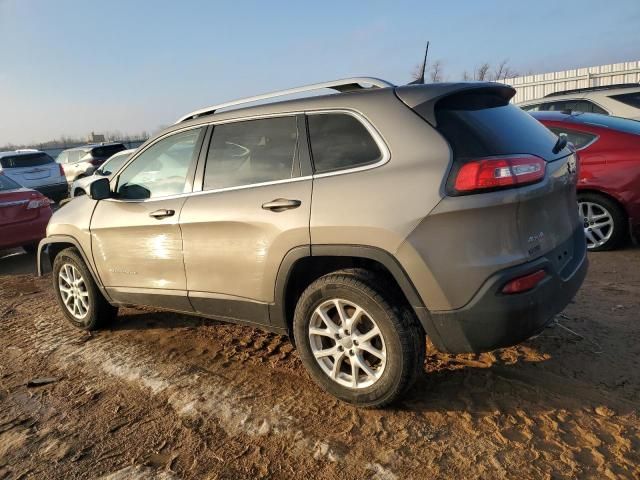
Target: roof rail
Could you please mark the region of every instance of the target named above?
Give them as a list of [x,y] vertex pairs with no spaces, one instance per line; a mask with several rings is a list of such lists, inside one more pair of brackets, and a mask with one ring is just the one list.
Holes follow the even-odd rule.
[[588,92],[604,90],[608,90],[626,88],[635,88],[640,87],[640,83],[625,83],[621,84],[616,84],[596,86],[587,87],[554,92],[546,95],[542,98],[547,98],[555,96],[562,96],[560,95]]
[[176,124],[205,115],[209,115],[220,109],[273,98],[322,89],[332,89],[342,93],[366,88],[363,84],[370,85],[370,88],[383,88],[394,87],[394,85],[384,80],[371,77],[355,77],[313,84],[293,88],[240,99],[219,104],[199,109],[181,117]]

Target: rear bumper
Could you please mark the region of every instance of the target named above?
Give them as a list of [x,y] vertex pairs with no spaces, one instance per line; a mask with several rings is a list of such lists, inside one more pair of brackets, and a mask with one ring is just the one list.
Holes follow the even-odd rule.
[[[459,353],[487,351],[516,344],[540,332],[556,314],[563,310],[572,299],[582,284],[587,272],[588,264],[583,229],[579,228],[574,233],[569,241],[536,260],[504,270],[490,277],[465,307],[456,310],[430,312],[427,331],[435,347],[442,351],[452,353]],[[547,277],[533,289],[524,293],[506,295],[500,292],[504,285],[511,279],[534,272],[543,268],[547,273]],[[561,258],[569,243],[573,243],[573,256],[569,259]]]
[[41,193],[46,196],[54,200],[58,201],[62,199],[67,197],[69,188],[68,183],[65,182],[61,183],[55,184],[33,187],[33,188]]

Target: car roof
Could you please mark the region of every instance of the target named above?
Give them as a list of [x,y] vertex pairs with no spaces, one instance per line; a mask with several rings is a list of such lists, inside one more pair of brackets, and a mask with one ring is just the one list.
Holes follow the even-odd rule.
[[162,131],[155,137],[189,127],[222,121],[271,115],[288,114],[293,114],[305,111],[321,111],[326,109],[337,110],[358,110],[363,104],[377,99],[392,98],[398,102],[398,98],[410,107],[426,102],[436,103],[440,99],[457,92],[491,88],[500,92],[507,97],[511,98],[515,93],[513,87],[501,83],[487,82],[443,82],[439,83],[387,87],[381,88],[366,88],[341,92],[310,96],[288,100],[271,101],[268,103],[221,110],[212,107],[212,113],[202,114],[193,118],[184,118]]
[[21,156],[32,155],[38,153],[46,153],[38,150],[24,149],[23,150],[7,151],[0,152],[0,158],[2,158],[12,156],[12,157],[17,156]]
[[627,93],[636,91],[640,91],[640,83],[632,83],[630,84],[618,84],[602,86],[598,86],[574,89],[556,92],[545,95],[543,98],[551,98],[571,95],[607,93],[607,96],[622,93]]

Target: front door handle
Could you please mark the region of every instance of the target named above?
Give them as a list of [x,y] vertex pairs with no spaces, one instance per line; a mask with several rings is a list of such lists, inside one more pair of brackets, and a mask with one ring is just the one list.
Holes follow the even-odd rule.
[[281,212],[289,209],[293,209],[299,207],[303,203],[299,200],[279,198],[266,203],[262,204],[262,208],[266,210],[270,210],[276,212]]
[[153,217],[157,219],[160,219],[173,216],[176,212],[174,210],[166,209],[160,209],[149,213],[149,216]]

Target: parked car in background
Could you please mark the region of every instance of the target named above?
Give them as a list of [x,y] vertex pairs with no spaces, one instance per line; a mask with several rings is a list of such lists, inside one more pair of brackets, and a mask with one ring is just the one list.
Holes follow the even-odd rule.
[[[541,331],[571,300],[585,278],[587,267],[585,238],[576,211],[576,155],[541,124],[509,102],[516,90],[498,83],[439,83],[398,87],[377,78],[353,78],[293,89],[209,107],[188,114],[141,147],[111,179],[102,178],[91,183],[88,194],[77,198],[55,213],[37,256],[40,273],[47,258],[60,308],[73,325],[90,331],[114,320],[119,305],[142,304],[253,325],[291,336],[310,375],[324,389],[342,400],[367,407],[383,406],[402,396],[423,371],[426,333],[437,348],[449,352],[480,352],[518,343]],[[275,98],[329,88],[343,92],[279,102]],[[272,102],[241,109],[254,100]]]
[[56,201],[58,201],[66,197],[68,193],[68,186],[63,168],[60,164],[56,163],[52,157],[45,153],[37,150],[16,150],[18,151],[0,152],[0,171],[20,185],[26,187],[36,190]]
[[126,149],[125,145],[121,143],[106,143],[102,144],[81,146],[65,150],[59,154],[56,160],[59,164],[63,165],[67,181],[70,183],[80,178],[90,175],[107,159],[116,153]]
[[90,184],[98,178],[106,177],[109,178],[120,169],[135,150],[136,149],[127,149],[119,152],[113,155],[108,159],[98,168],[94,171],[92,175],[80,178],[73,182],[70,188],[70,197],[72,198],[78,196],[85,195],[87,192]]
[[22,247],[29,252],[36,251],[38,242],[46,236],[46,227],[52,214],[51,200],[38,191],[23,187],[0,171],[0,249],[5,249],[17,247]]
[[632,119],[640,120],[640,84],[624,84],[618,85],[585,88],[553,93],[535,101],[523,102],[517,105],[526,111],[559,111],[567,113],[577,112],[602,114]]
[[611,116],[583,113],[566,114],[559,112],[532,112],[531,114],[556,134],[566,134],[569,142],[573,143],[579,153],[578,208],[584,227],[589,249],[595,251],[613,249],[628,239],[629,233],[640,234],[640,122]]

